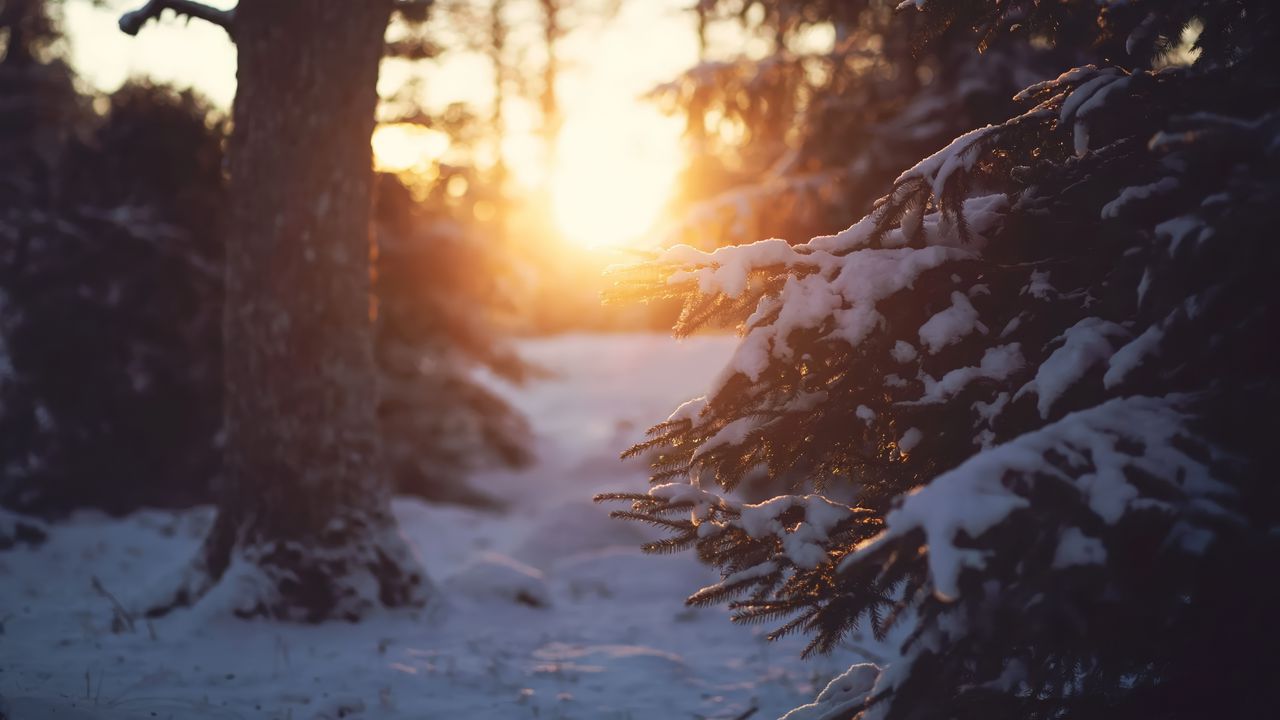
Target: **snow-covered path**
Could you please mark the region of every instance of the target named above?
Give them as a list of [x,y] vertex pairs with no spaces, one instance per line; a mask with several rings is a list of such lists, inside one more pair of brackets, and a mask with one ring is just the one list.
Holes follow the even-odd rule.
[[518,392],[514,399],[538,428],[539,463],[527,473],[492,473],[476,479],[477,486],[515,501],[513,511],[500,515],[399,500],[394,509],[444,597],[438,607],[422,613],[387,613],[356,625],[336,623],[315,627],[227,620],[214,594],[196,608],[155,622],[113,627],[112,602],[92,589],[92,577],[124,602],[175,570],[191,555],[210,519],[210,511],[140,513],[120,521],[86,513],[57,528],[43,547],[0,554],[0,717],[27,718],[544,718],[617,719],[774,718],[809,699],[855,659],[851,655],[800,662],[801,638],[769,645],[762,638],[765,628],[733,626],[722,609],[686,609],[681,600],[713,577],[688,554],[650,558],[637,551],[643,529],[607,518],[607,510],[588,501],[596,491],[643,487],[644,470],[619,464],[617,453],[684,399],[699,394],[729,353],[732,338],[697,338],[677,343],[659,335],[563,336],[521,344],[525,356],[559,375]]

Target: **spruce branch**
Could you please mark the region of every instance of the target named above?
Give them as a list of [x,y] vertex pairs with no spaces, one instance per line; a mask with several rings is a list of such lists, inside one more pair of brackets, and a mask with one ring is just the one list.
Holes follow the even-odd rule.
[[233,37],[232,26],[235,9],[218,9],[193,0],[149,0],[141,8],[122,14],[118,23],[120,30],[128,35],[135,36],[148,21],[159,18],[164,10],[171,10],[176,14],[198,19],[217,25]]

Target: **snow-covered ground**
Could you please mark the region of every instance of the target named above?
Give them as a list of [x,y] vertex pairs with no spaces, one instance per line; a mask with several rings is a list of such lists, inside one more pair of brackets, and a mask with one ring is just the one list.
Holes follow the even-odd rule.
[[594,492],[643,487],[644,468],[622,466],[616,454],[685,399],[702,394],[729,354],[733,338],[697,338],[678,342],[657,335],[576,336],[523,342],[524,356],[559,374],[514,394],[515,402],[536,421],[540,462],[530,471],[477,477],[476,485],[515,501],[513,511],[499,515],[399,499],[394,510],[440,591],[442,602],[428,611],[385,613],[361,623],[306,626],[227,619],[214,596],[193,609],[150,623],[117,618],[107,592],[127,605],[190,558],[212,516],[208,509],[179,513],[146,511],[118,521],[86,512],[55,528],[43,547],[0,552],[0,717],[27,718],[546,718],[619,719],[774,718],[807,701],[858,658],[851,653],[800,662],[801,638],[766,644],[763,628],[732,625],[723,609],[686,609],[682,598],[715,578],[689,555],[646,557],[635,548],[646,535],[641,527],[607,518],[608,509],[589,503]]

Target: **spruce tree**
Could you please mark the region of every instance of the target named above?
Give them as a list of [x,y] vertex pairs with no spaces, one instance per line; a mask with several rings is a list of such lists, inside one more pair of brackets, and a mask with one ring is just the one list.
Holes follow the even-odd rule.
[[[879,0],[834,3],[824,0],[708,0],[695,5],[702,41],[701,63],[652,91],[651,98],[667,111],[685,116],[689,160],[673,210],[676,220],[665,229],[672,240],[704,248],[748,242],[767,236],[801,239],[848,225],[863,215],[902,169],[964,131],[1007,118],[1017,108],[1009,98],[1021,88],[1062,66],[1094,61],[1094,52],[1078,43],[1061,46],[1032,45],[1003,37],[989,38],[984,53],[973,53],[973,37],[962,27],[931,28],[920,13],[894,13],[895,1]],[[727,24],[754,42],[773,46],[765,55],[727,54],[707,41],[711,28]]]
[[[1271,409],[1280,397],[1274,361],[1280,306],[1274,283],[1280,178],[1280,107],[1276,74],[1280,18],[1268,2],[979,2],[922,0],[899,5],[920,41],[960,31],[981,48],[1020,40],[1065,52],[1078,48],[1099,60],[1026,87],[1014,99],[1021,111],[1001,122],[970,130],[897,176],[866,216],[844,231],[793,246],[779,239],[705,252],[679,246],[618,276],[620,296],[684,297],[679,335],[719,320],[737,324],[743,340],[706,395],[680,407],[628,453],[650,457],[655,475],[649,492],[600,496],[631,505],[613,514],[669,529],[650,551],[692,549],[723,572],[721,581],[690,596],[694,605],[728,601],[739,621],[779,623],[773,636],[806,633],[810,652],[825,652],[854,635],[897,638],[883,664],[854,666],[791,719],[1263,717],[1276,707],[1273,612],[1280,586],[1259,574],[1280,561],[1280,500],[1265,463],[1264,443],[1280,429]],[[743,496],[762,477],[787,489],[769,500]]]

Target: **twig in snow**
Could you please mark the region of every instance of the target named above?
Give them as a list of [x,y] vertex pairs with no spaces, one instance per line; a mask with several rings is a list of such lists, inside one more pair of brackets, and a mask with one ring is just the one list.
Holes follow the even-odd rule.
[[124,607],[117,599],[114,595],[107,590],[96,576],[91,576],[91,585],[94,591],[101,596],[109,600],[113,607],[114,614],[113,621],[113,632],[119,632],[121,624],[131,632],[135,632],[135,625],[132,615],[126,611]]

